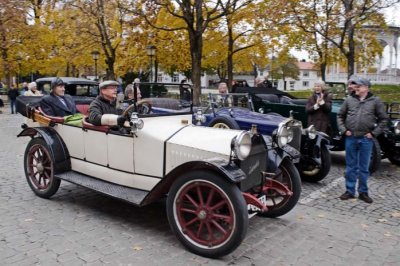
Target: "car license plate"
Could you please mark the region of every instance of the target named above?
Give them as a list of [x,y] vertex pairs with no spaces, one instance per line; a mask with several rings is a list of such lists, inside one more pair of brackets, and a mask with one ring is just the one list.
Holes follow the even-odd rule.
[[[259,212],[260,210],[259,208],[253,205],[249,204],[248,205],[248,210],[255,212]],[[267,204],[267,200],[265,195],[264,195],[260,197],[259,196],[258,200],[265,205]]]

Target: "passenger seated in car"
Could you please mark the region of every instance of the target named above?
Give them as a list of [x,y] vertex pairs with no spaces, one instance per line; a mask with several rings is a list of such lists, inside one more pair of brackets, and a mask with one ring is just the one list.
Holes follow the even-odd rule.
[[[122,104],[121,107],[122,110],[126,109],[128,106],[134,103],[134,85],[132,84],[130,84],[126,86],[125,91],[125,96]],[[137,87],[137,99],[138,101],[142,99],[141,92],[139,87]]]
[[229,94],[228,96],[228,87],[226,83],[225,82],[221,82],[218,87],[218,91],[220,95],[217,96],[215,100],[217,104],[219,104],[222,106],[227,107],[227,106],[231,107],[232,105],[232,98]]
[[74,101],[71,96],[65,93],[65,83],[59,78],[55,78],[51,83],[51,90],[50,94],[43,97],[40,102],[40,106],[43,112],[47,115],[51,116],[62,117],[75,114],[77,111]]
[[116,81],[110,80],[109,81],[105,81],[99,84],[100,93],[94,101],[90,104],[89,109],[89,114],[88,121],[94,125],[98,126],[102,125],[111,126],[121,126],[129,127],[129,123],[124,117],[120,115],[123,111],[116,108],[117,88],[120,84]]

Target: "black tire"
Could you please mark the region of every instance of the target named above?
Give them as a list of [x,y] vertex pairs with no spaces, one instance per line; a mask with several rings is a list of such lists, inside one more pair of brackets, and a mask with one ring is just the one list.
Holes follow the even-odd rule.
[[400,166],[400,152],[397,148],[396,150],[390,151],[391,152],[387,154],[387,156],[390,162],[395,165]]
[[209,127],[212,127],[226,129],[240,129],[240,128],[236,121],[231,118],[221,116],[216,118],[210,122]]
[[38,196],[44,198],[49,198],[57,192],[59,188],[61,180],[54,177],[54,162],[48,147],[45,141],[41,138],[34,138],[29,142],[25,151],[24,160],[24,166],[26,178],[29,185],[33,192]]
[[379,170],[381,163],[381,148],[379,142],[374,137],[373,142],[374,142],[373,144],[370,162],[369,167],[369,172],[372,173],[377,172],[375,171]]
[[[169,192],[167,200],[167,216],[173,232],[184,246],[193,253],[203,256],[213,258],[217,258],[228,254],[239,246],[247,233],[248,223],[248,213],[246,203],[238,187],[234,184],[229,182],[217,174],[205,171],[192,171],[181,176],[174,182]],[[211,209],[218,204],[222,204],[216,209]]]
[[322,144],[321,147],[321,166],[318,170],[316,167],[312,170],[311,171],[307,169],[302,168],[302,163],[300,160],[300,165],[297,165],[301,176],[302,181],[312,182],[316,182],[320,181],[325,178],[328,174],[330,170],[331,166],[331,156],[327,146]]
[[280,176],[275,179],[286,186],[293,194],[291,195],[281,195],[280,193],[273,190],[268,194],[272,197],[270,200],[267,193],[267,202],[273,203],[270,205],[267,204],[268,210],[269,211],[262,213],[257,214],[262,217],[266,217],[273,218],[281,216],[287,213],[294,208],[298,201],[300,197],[301,193],[301,182],[300,175],[297,169],[294,165],[292,161],[288,159],[284,159],[279,166],[279,168],[282,172]]

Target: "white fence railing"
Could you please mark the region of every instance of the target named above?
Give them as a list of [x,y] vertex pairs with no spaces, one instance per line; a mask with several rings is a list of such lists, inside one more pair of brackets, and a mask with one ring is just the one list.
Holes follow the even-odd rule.
[[[356,75],[370,80],[372,84],[385,84],[400,85],[400,76],[396,76],[383,74],[365,74],[357,73]],[[333,82],[346,82],[347,80],[347,73],[341,73],[337,74],[327,74],[326,77],[326,81]]]

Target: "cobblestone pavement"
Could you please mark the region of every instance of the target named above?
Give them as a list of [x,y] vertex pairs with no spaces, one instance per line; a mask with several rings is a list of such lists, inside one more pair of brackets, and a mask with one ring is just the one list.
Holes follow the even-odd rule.
[[172,233],[169,227],[165,213],[165,204],[161,202],[147,207],[140,208],[63,181],[58,193],[49,200],[41,199],[32,193],[25,179],[23,168],[23,154],[28,138],[16,139],[23,119],[20,115],[0,114],[0,158],[1,162],[0,205],[0,260],[3,265],[156,265],[400,265],[400,169],[384,160],[381,170],[370,179],[370,193],[375,202],[370,205],[359,200],[341,201],[337,198],[344,190],[344,181],[342,177],[344,169],[344,155],[336,152],[333,156],[333,167],[328,177],[318,184],[303,183],[303,193],[299,204],[288,215],[275,219],[255,217],[250,220],[247,236],[239,248],[229,255],[217,260],[209,259],[197,256],[185,250]]

